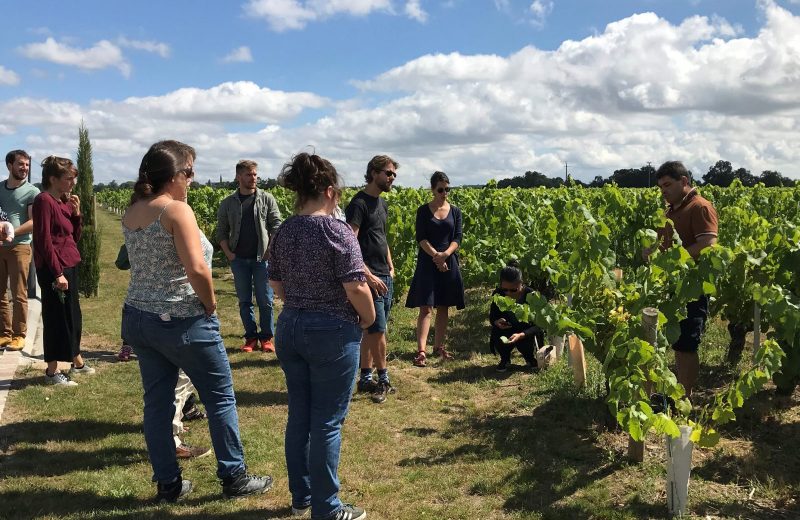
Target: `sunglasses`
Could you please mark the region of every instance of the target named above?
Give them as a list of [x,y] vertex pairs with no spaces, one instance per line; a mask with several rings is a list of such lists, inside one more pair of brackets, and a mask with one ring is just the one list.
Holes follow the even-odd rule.
[[397,172],[389,170],[379,170],[379,172],[383,173],[388,177],[395,177],[397,176]]
[[451,189],[450,187],[441,187],[436,190],[439,193],[449,193]]
[[176,174],[179,173],[183,173],[187,179],[190,179],[194,177],[195,173],[192,166],[191,168],[185,168],[177,171]]

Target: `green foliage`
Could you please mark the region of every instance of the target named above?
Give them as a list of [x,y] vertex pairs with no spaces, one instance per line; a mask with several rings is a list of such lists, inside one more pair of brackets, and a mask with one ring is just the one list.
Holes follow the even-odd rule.
[[[735,419],[735,411],[770,378],[800,379],[800,297],[800,282],[796,274],[800,259],[800,188],[746,188],[736,179],[730,187],[704,186],[701,193],[715,204],[720,215],[719,244],[705,250],[695,262],[675,235],[672,248],[654,251],[647,263],[640,252],[658,244],[657,230],[664,227],[663,202],[657,190],[627,189],[609,185],[597,190],[578,187],[519,189],[492,187],[484,189],[454,189],[450,200],[462,209],[464,236],[459,253],[465,286],[496,284],[499,271],[510,257],[517,258],[527,280],[535,285],[545,281],[554,287],[558,297],[550,299],[533,292],[523,305],[497,295],[494,300],[502,310],[512,310],[520,320],[534,322],[551,334],[573,332],[580,336],[587,351],[602,362],[609,389],[607,399],[610,411],[635,439],[642,439],[648,431],[677,436],[677,424],[692,424],[697,443],[708,446],[719,439],[718,426]],[[711,295],[711,313],[751,327],[754,304],[762,306],[762,331],[772,327],[777,341],[764,341],[753,367],[737,376],[728,389],[690,421],[691,405],[667,362],[668,347],[678,339],[686,304],[704,294]],[[388,238],[396,268],[395,288],[399,298],[407,289],[413,274],[418,247],[415,240],[414,217],[417,207],[431,200],[428,189],[397,188],[385,195],[389,206]],[[188,197],[206,234],[213,234],[217,206],[228,190],[192,189]],[[658,336],[655,346],[643,341],[642,311],[648,307],[658,308]],[[654,414],[648,398],[653,391],[671,397],[676,409]],[[272,190],[285,217],[293,212],[293,195],[279,187]],[[111,207],[127,202],[131,193],[104,191],[101,201]],[[345,205],[357,190],[349,188],[342,197]],[[791,363],[780,373],[787,352]],[[614,269],[622,268],[623,276],[617,279]]]
[[81,212],[83,219],[83,230],[81,238],[77,244],[81,257],[81,263],[79,267],[79,282],[81,294],[88,297],[97,295],[99,284],[99,271],[100,237],[96,229],[95,206],[95,198],[93,190],[93,178],[92,151],[88,131],[82,121],[79,130],[79,143],[76,162],[78,171],[75,193],[80,198]]

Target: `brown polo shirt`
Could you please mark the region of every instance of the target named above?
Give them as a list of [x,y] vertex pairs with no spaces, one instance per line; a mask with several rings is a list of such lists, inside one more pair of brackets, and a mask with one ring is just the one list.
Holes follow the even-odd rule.
[[[677,232],[682,242],[684,249],[696,243],[699,237],[705,235],[711,235],[715,237],[718,235],[718,217],[715,209],[709,201],[698,194],[696,189],[692,189],[679,206],[669,206],[666,212],[666,217],[674,222],[674,228]],[[668,224],[664,231],[662,249],[666,249],[672,246],[672,227]]]

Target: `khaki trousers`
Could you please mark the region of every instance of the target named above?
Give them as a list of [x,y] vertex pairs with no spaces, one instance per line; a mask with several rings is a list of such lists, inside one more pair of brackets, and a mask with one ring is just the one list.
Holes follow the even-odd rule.
[[[0,247],[0,319],[2,319],[2,334],[7,337],[18,336],[25,337],[27,332],[28,292],[27,284],[31,259],[31,246],[27,244],[19,244],[12,247]],[[10,285],[12,301],[10,306],[7,294]]]

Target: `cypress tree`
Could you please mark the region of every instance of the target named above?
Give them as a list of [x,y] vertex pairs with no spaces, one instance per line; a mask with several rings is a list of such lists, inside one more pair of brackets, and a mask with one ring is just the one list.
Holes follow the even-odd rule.
[[79,292],[86,297],[97,296],[99,286],[100,270],[99,266],[100,236],[96,228],[95,205],[93,182],[92,149],[88,131],[82,120],[79,130],[79,140],[77,158],[78,176],[75,191],[81,201],[81,213],[83,217],[83,225],[82,236],[78,243],[78,247],[81,257],[81,262],[79,266]]

